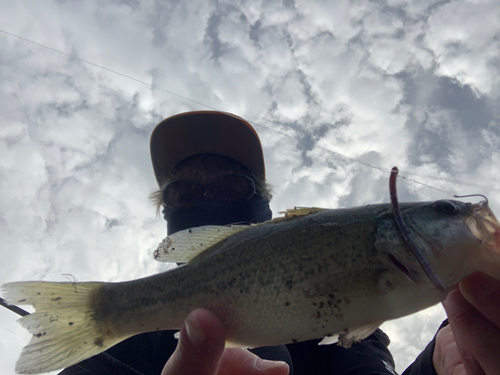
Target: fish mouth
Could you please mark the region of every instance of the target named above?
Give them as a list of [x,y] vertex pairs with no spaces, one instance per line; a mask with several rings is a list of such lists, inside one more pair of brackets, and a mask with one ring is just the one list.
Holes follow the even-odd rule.
[[474,236],[488,248],[500,254],[500,223],[489,206],[487,200],[483,200],[478,203],[471,205],[472,213],[465,221]]

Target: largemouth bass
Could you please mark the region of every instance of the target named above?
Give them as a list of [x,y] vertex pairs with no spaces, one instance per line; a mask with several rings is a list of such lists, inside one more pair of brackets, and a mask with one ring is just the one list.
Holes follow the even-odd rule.
[[287,217],[252,226],[210,226],[189,229],[167,237],[153,255],[157,260],[188,263],[158,275],[121,283],[86,282],[82,283],[19,282],[3,285],[6,297],[11,304],[32,304],[37,312],[20,319],[21,324],[33,335],[29,344],[24,348],[16,368],[17,373],[41,373],[67,367],[101,352],[127,338],[144,332],[180,328],[185,317],[195,308],[206,308],[215,314],[225,326],[228,343],[243,347],[269,346],[323,338],[322,344],[338,343],[346,347],[370,335],[382,322],[416,312],[442,301],[452,286],[474,271],[481,271],[500,279],[500,225],[485,201],[475,204],[446,200],[433,202],[401,203],[400,212],[410,236],[442,283],[443,288],[437,288],[408,247],[394,218],[392,204],[381,204],[345,209],[298,209],[289,211]]

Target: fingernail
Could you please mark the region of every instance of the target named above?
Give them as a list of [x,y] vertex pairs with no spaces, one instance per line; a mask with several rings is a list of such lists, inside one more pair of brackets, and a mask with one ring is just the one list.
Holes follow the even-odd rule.
[[288,368],[288,364],[284,362],[280,361],[275,361],[265,360],[258,358],[256,362],[255,363],[255,369],[259,371],[264,371],[277,368],[284,367]]
[[187,335],[190,341],[195,345],[202,345],[206,340],[205,335],[198,319],[192,316],[188,316],[185,321],[185,326]]

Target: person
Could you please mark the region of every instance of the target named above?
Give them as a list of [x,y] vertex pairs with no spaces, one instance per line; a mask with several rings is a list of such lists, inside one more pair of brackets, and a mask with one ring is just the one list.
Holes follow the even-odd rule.
[[[151,196],[157,208],[163,208],[168,234],[192,227],[204,225],[222,225],[240,223],[262,222],[272,218],[270,207],[271,191],[265,179],[265,165],[262,148],[258,135],[249,123],[234,115],[211,111],[200,111],[175,115],[161,122],[154,130],[151,137],[151,153],[154,172],[160,189]],[[347,372],[350,367],[360,368],[358,357],[365,357],[363,364],[382,373],[394,367],[393,359],[388,350],[389,338],[380,329],[351,351],[334,345],[317,347],[319,340],[270,348],[261,348],[252,351],[267,359],[279,359],[288,364],[291,373],[333,373],[338,367],[337,363],[342,359]],[[190,351],[179,349],[162,372],[172,374],[171,366],[181,366],[177,354]],[[202,323],[208,312],[194,311],[195,317],[200,314]],[[235,361],[228,361],[224,354],[224,366],[232,366]],[[188,364],[197,364],[202,362],[188,360]],[[211,315],[207,325],[213,324]],[[180,347],[185,343],[181,336]]]
[[[272,192],[265,178],[265,167],[262,149],[258,135],[248,122],[232,114],[213,111],[199,111],[179,114],[168,118],[158,124],[151,136],[151,155],[154,172],[160,189],[150,196],[158,209],[162,209],[167,223],[167,234],[202,225],[248,224],[269,220],[272,215],[269,205]],[[348,349],[333,345],[318,346],[318,340],[252,350],[224,348],[224,329],[222,323],[209,310],[197,309],[189,314],[180,332],[179,340],[174,339],[172,331],[153,332],[135,336],[109,349],[106,353],[145,375],[153,374],[172,375],[205,375],[226,374],[243,375],[264,374],[269,375],[304,374],[331,375],[395,374],[393,358],[388,348],[390,340],[380,329],[364,340]],[[405,371],[403,375],[455,375],[498,374],[500,362],[496,355],[500,346],[500,282],[481,274],[475,274],[463,280],[449,295],[443,304],[449,316],[429,345]],[[65,374],[84,374],[72,366]]]

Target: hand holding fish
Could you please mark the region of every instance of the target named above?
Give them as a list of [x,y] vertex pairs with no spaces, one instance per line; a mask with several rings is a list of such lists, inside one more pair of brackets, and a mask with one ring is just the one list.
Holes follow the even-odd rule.
[[500,281],[481,273],[476,273],[463,279],[457,288],[453,289],[443,303],[449,318],[450,326],[445,327],[438,333],[433,361],[436,371],[440,375],[462,375],[497,374],[500,367],[500,361],[498,354],[500,347]]
[[189,314],[180,333],[179,343],[174,353],[170,358],[162,371],[162,375],[216,375],[228,374],[251,375],[287,375],[289,371],[288,365],[283,362],[263,360],[247,350],[239,348],[229,348],[224,350],[225,335],[223,326],[219,319],[207,310],[197,309]]

